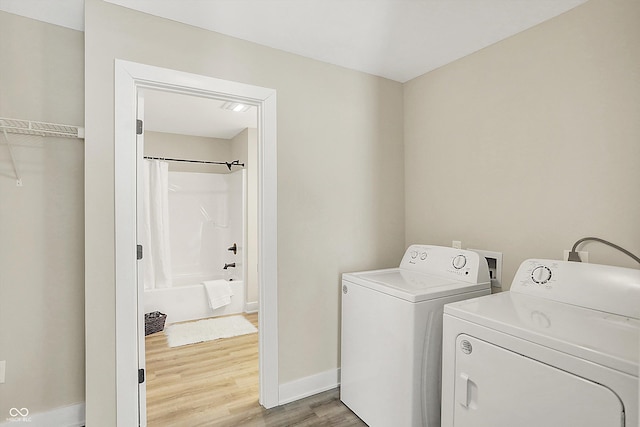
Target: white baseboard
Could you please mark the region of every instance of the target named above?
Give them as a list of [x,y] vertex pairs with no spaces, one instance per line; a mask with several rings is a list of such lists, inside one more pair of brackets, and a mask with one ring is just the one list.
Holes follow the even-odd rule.
[[[5,418],[5,422],[0,422],[0,427],[6,427],[10,426],[14,427],[18,425],[27,425],[30,427],[49,427],[53,426],[66,427],[77,427],[84,426],[85,422],[85,403],[78,403],[73,405],[57,408],[44,412],[29,414],[24,417],[21,416]],[[17,408],[21,411],[26,408]]]
[[281,405],[311,396],[337,387],[340,383],[340,368],[330,370],[283,384],[279,385],[279,404]]
[[259,304],[256,300],[255,302],[246,302],[244,312],[247,313],[253,313],[258,312],[259,308]]

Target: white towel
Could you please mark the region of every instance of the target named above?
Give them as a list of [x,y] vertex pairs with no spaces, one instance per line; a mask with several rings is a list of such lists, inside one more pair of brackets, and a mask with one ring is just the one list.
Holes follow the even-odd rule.
[[209,302],[209,306],[214,310],[224,306],[230,304],[233,293],[227,281],[223,280],[214,280],[210,281],[204,281],[203,284],[206,290]]

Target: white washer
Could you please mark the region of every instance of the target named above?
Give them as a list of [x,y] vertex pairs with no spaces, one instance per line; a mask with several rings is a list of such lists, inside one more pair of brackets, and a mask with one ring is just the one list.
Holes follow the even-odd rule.
[[638,380],[640,317],[640,270],[600,265],[548,260],[526,260],[516,274],[510,291],[479,298],[472,301],[449,304],[444,309],[442,393],[442,427],[562,427],[569,426],[592,427],[638,427]]
[[341,354],[341,401],[371,427],[440,426],[440,393],[442,317],[444,303],[490,294],[490,281],[486,260],[475,252],[436,246],[412,245],[407,250],[398,268],[343,274]]

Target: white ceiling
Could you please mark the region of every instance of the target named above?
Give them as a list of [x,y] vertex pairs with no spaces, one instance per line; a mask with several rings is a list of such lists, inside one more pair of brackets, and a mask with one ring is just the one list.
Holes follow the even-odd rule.
[[145,129],[153,131],[189,135],[230,139],[245,129],[257,127],[257,108],[251,107],[247,112],[234,112],[220,108],[225,102],[217,100],[153,90],[144,90],[144,113]]
[[[218,32],[315,59],[399,81],[404,82],[483,48],[556,16],[587,0],[206,0],[105,0],[111,3]],[[79,30],[83,29],[83,0],[0,0],[0,9]]]
[[[588,0],[104,0],[122,6],[344,67],[404,82],[444,65],[554,17]],[[147,101],[147,129],[204,136],[225,137],[243,125],[233,122],[219,133],[210,127],[215,123],[227,123],[219,117],[233,114],[220,110],[213,102],[186,96],[178,99],[158,99],[159,94],[152,94],[153,102]],[[84,0],[0,0],[0,10],[82,31],[84,27]],[[253,112],[244,114],[245,118],[257,115]],[[164,108],[151,111],[156,105]]]

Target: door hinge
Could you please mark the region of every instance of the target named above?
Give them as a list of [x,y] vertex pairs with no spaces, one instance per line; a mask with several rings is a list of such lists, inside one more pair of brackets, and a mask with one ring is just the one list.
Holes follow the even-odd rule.
[[138,372],[138,380],[139,384],[140,384],[144,383],[145,379],[145,370],[143,369],[139,369]]
[[137,245],[137,260],[141,260],[143,257],[143,246],[141,245]]
[[137,135],[141,135],[143,132],[143,121],[139,119],[137,119],[136,122],[136,133]]

